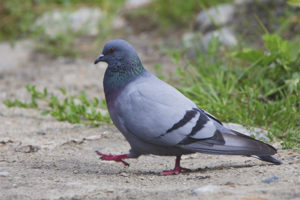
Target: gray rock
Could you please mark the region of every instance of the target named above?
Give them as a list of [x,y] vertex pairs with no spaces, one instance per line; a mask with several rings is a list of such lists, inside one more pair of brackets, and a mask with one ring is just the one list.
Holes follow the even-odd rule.
[[0,172],[0,177],[6,177],[10,175],[10,173],[8,172]]
[[193,193],[198,195],[202,195],[208,193],[214,193],[219,191],[221,189],[217,186],[213,185],[207,185],[200,187],[193,190]]
[[37,130],[37,135],[46,135],[46,132],[42,130],[38,131]]
[[280,178],[277,176],[273,176],[268,178],[267,178],[263,180],[263,182],[268,184],[274,182],[278,180]]
[[203,43],[205,47],[207,47],[209,43],[210,40],[214,37],[218,37],[220,42],[225,45],[228,46],[233,46],[237,44],[237,40],[235,35],[233,31],[226,27],[221,28],[221,29],[210,32],[204,35],[203,39]]
[[234,0],[234,4],[237,6],[241,6],[245,4],[248,4],[253,2],[253,0]]
[[122,28],[126,27],[126,23],[125,19],[119,16],[115,18],[114,18],[112,22],[112,28],[115,29],[122,29]]
[[185,48],[191,48],[197,46],[202,46],[202,42],[203,36],[201,33],[197,32],[187,32],[189,33],[185,33],[182,37],[182,41]]
[[260,139],[267,142],[271,140],[269,139],[268,135],[268,132],[266,130],[259,128],[247,128],[242,125],[233,123],[224,123],[224,127],[231,129],[232,129],[239,132],[249,136],[255,136],[256,139]]
[[225,45],[226,46],[233,46],[237,44],[237,40],[235,34],[228,28],[225,27],[218,30],[213,31],[209,32],[204,35],[202,33],[198,32],[193,32],[185,33],[182,38],[182,41],[185,48],[191,48],[196,46],[199,47],[204,50],[207,49],[208,45],[210,41],[213,37],[218,37],[221,44]]
[[81,8],[73,12],[70,12],[57,10],[50,12],[46,13],[36,20],[34,27],[41,26],[45,29],[45,33],[51,37],[55,37],[59,34],[69,32],[67,31],[77,32],[81,31],[88,35],[97,35],[99,31],[98,27],[98,23],[100,19],[101,19],[106,15],[98,8]]
[[[234,4],[237,6],[242,6],[250,4],[267,4],[271,2],[275,2],[272,0],[258,0],[260,1],[254,0],[234,0]],[[277,0],[277,2],[284,1],[282,0]]]
[[151,2],[151,0],[127,0],[125,4],[125,9],[129,9],[127,10],[134,9],[144,7],[150,4]]
[[215,27],[218,26],[222,26],[232,21],[235,9],[235,7],[233,5],[229,4],[224,4],[213,7],[205,11],[201,11],[198,16],[196,22],[195,26],[196,30],[206,31],[211,30]]

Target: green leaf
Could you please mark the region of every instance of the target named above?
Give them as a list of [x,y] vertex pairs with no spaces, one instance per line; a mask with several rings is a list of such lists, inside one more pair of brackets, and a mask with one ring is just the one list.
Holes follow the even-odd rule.
[[47,88],[44,88],[43,92],[43,96],[45,99],[48,95],[48,93]]
[[264,52],[260,50],[250,49],[245,49],[242,51],[235,52],[231,55],[234,57],[244,60],[252,62],[254,62],[259,59],[265,56]]
[[287,0],[287,3],[292,6],[296,6],[300,7],[300,0]]
[[184,75],[183,71],[179,68],[178,67],[175,71],[175,75],[176,73],[179,77],[183,77]]
[[[282,56],[286,57],[290,50],[291,46],[291,44],[287,41],[283,40],[279,35],[273,34],[265,34],[263,37],[266,46],[268,50],[272,53],[281,53],[282,55]],[[280,57],[280,54],[279,55]]]
[[50,112],[49,110],[43,110],[41,113],[42,116],[48,115]]
[[68,94],[66,93],[66,89],[64,88],[59,88],[59,89],[63,95],[64,95]]

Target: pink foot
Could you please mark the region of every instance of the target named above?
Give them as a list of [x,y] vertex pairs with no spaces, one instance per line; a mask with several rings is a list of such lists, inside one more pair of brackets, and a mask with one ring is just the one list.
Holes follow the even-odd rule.
[[182,168],[180,165],[180,162],[181,156],[177,156],[176,159],[175,166],[173,170],[167,170],[160,173],[162,175],[176,175],[182,172],[183,171],[191,171],[191,170],[186,168]]
[[129,154],[114,155],[108,154],[104,154],[98,151],[95,152],[100,156],[101,156],[100,159],[103,160],[109,161],[122,162],[125,166],[129,166],[129,163],[128,163],[122,160],[128,158],[129,158],[128,155]]

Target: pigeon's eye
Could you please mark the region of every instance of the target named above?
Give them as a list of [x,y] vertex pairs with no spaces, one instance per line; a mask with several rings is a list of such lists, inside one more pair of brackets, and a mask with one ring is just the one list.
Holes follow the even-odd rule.
[[115,49],[111,48],[109,49],[109,53],[114,53]]

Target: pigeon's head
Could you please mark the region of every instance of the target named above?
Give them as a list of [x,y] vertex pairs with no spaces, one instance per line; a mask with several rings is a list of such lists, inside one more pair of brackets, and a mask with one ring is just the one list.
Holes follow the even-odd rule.
[[118,39],[116,40],[112,40],[106,43],[104,47],[101,55],[96,59],[94,63],[97,64],[97,63],[102,61],[108,63],[108,67],[113,67],[126,66],[136,64],[140,64],[140,60],[134,48],[127,42],[123,40]]

